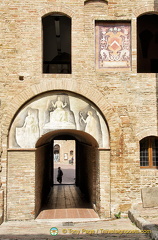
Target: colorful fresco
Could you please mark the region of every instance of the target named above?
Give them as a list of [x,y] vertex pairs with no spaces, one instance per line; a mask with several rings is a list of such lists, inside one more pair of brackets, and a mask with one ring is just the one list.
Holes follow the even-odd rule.
[[128,23],[119,24],[117,23],[99,23],[96,27],[96,49],[97,59],[96,57],[97,62],[97,66],[99,69],[116,68],[126,68],[124,69],[130,68],[131,62],[131,55],[130,50],[131,46],[130,41],[130,24]]

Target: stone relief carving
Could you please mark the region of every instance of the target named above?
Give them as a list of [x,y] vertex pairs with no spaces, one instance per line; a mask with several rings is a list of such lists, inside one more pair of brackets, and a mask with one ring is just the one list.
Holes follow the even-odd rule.
[[74,117],[73,113],[70,109],[69,97],[66,95],[60,95],[56,97],[55,101],[50,101],[48,110],[49,112],[49,122],[48,122],[44,125],[44,129],[68,129],[68,128],[72,129],[76,129],[76,126]]
[[83,109],[80,113],[79,111],[80,119],[80,123],[81,129],[93,136],[99,143],[101,143],[102,135],[100,125],[99,117],[97,115],[96,111],[92,108],[89,106],[84,110]]
[[26,148],[33,147],[34,147],[36,142],[39,137],[39,132],[38,121],[37,110],[35,109],[29,108],[28,111],[28,113],[25,119],[24,124],[22,127],[16,127],[16,141],[18,145],[22,148],[28,147]]
[[97,141],[100,147],[104,147],[109,148],[109,135],[107,126],[105,121],[102,116],[96,108],[89,102],[83,98],[75,96],[75,94],[58,93],[54,94],[48,93],[37,97],[28,103],[17,115],[14,120],[10,131],[9,142],[9,148],[34,148],[38,139],[44,134],[53,130],[68,129],[74,129],[86,132],[94,137]]

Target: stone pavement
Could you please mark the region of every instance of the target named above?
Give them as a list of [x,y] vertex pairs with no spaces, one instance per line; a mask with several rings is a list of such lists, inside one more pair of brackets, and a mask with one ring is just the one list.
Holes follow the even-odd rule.
[[[47,212],[44,216],[44,220],[41,214],[36,220],[28,221],[11,221],[5,222],[0,225],[0,240],[6,239],[10,239],[15,240],[28,239],[32,240],[36,239],[47,240],[57,240],[61,239],[65,240],[67,239],[72,240],[74,239],[79,240],[104,240],[114,240],[118,239],[123,240],[146,240],[153,239],[158,240],[158,208],[143,208],[141,204],[134,206],[129,212],[129,218],[113,219],[107,219],[101,220],[95,216],[90,215],[86,214],[86,210],[94,210],[92,209],[88,209],[88,206],[83,197],[78,190],[78,189],[73,186],[64,186],[60,185],[55,187],[54,186],[53,197],[51,192],[50,193],[45,211]],[[49,218],[49,211],[54,211],[52,210],[58,211],[59,219],[52,219],[52,212]],[[50,229],[53,227],[57,228],[58,233],[55,237],[50,234]],[[63,215],[59,214],[59,210],[67,213],[64,219]],[[63,187],[65,190],[60,191]],[[56,197],[61,193],[60,197]],[[67,200],[71,198],[71,202]],[[71,210],[71,217],[69,211],[69,210]],[[77,211],[79,215],[76,215],[76,211]],[[58,191],[55,190],[59,187]],[[52,196],[53,198],[53,204],[52,201]],[[66,195],[69,194],[70,196]]]
[[147,221],[149,221],[153,224],[157,224],[158,226],[158,207],[148,208],[150,207],[143,208],[142,204],[138,204],[134,206],[133,209],[133,210],[138,213],[136,214],[140,214],[138,215],[143,218]]
[[143,230],[144,229],[150,230],[150,237],[155,240],[158,240],[158,207],[152,208],[143,208],[142,204],[137,204],[139,205],[135,205],[129,212],[129,214],[128,214],[130,219],[138,228]]
[[37,218],[38,219],[61,219],[70,218],[68,219],[77,218],[92,218],[96,220],[100,218],[99,217],[97,213],[92,208],[90,203],[79,189],[79,188],[74,185],[67,185],[59,184],[53,186],[42,209]]
[[[117,240],[115,239],[124,240],[132,240],[130,239],[139,240],[148,240],[150,239],[149,235],[145,233],[140,231],[128,218],[120,218],[122,219],[108,220],[88,221],[81,219],[65,219],[63,222],[63,219],[57,221],[53,220],[45,220],[23,221],[16,221],[4,222],[0,227],[0,240],[7,239],[17,240],[23,239],[27,239],[34,240],[32,239],[51,240],[57,240],[61,239],[65,240],[67,239],[72,240],[76,239],[89,240],[104,240],[102,239],[109,240]],[[58,233],[55,237],[50,234],[50,228],[54,227],[58,229]]]

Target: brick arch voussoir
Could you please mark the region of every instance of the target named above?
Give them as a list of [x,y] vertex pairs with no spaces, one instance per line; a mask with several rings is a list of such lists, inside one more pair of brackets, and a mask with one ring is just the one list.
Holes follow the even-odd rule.
[[74,11],[69,7],[65,5],[61,4],[60,5],[56,3],[53,3],[53,5],[51,4],[45,8],[39,11],[39,16],[42,17],[49,14],[50,13],[63,13],[72,18],[75,15],[75,11]]
[[[83,95],[81,96],[85,97],[95,104],[100,110],[104,116],[108,124],[112,125],[110,124],[118,125],[119,121],[119,119],[118,115],[114,110],[111,105],[107,102],[103,94],[93,87],[86,82],[78,83],[75,81],[71,80],[71,85],[69,80],[64,79],[60,81],[59,82],[59,79],[50,82],[37,84],[31,86],[25,90],[24,90],[18,95],[13,97],[11,103],[6,110],[6,114],[7,113],[4,117],[2,121],[4,124],[8,126],[7,129],[9,129],[13,119],[23,105],[31,99],[36,96],[49,91],[67,91],[72,92],[76,94]],[[109,123],[112,122],[111,124]]]
[[[35,96],[35,92],[32,91],[31,88],[27,88],[19,94],[14,96],[13,97],[10,102],[6,107],[4,111],[5,113],[2,118],[2,125],[6,126],[8,127],[4,130],[2,131],[5,133],[5,130],[8,131],[9,127],[12,122],[13,119],[15,115],[19,110],[22,106],[24,104],[28,101]],[[7,131],[6,133],[7,135]]]
[[157,9],[156,11],[157,8],[158,9],[157,7],[156,9],[155,8],[154,5],[150,6],[152,5],[142,6],[144,5],[141,6],[133,11],[133,13],[136,18],[143,14],[150,12],[154,12],[153,13],[155,12],[156,13]]
[[156,129],[146,129],[137,134],[137,138],[138,140],[139,141],[146,137],[153,136],[158,136],[157,131]]

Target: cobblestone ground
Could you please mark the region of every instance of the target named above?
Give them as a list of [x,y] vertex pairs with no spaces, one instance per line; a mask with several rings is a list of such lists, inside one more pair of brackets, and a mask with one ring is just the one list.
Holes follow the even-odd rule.
[[[129,219],[120,219],[116,220],[107,221],[83,222],[58,222],[52,221],[54,222],[28,221],[22,222],[16,221],[12,221],[3,223],[0,227],[0,240],[6,239],[11,240],[9,239],[15,240],[28,239],[32,240],[36,239],[45,240],[86,240],[117,240],[115,239],[124,240],[148,240],[150,239],[149,235],[142,232],[133,224],[131,223]],[[57,228],[58,233],[55,237],[50,234],[50,229],[53,227]]]

